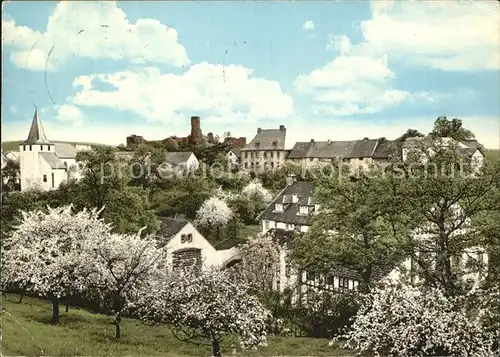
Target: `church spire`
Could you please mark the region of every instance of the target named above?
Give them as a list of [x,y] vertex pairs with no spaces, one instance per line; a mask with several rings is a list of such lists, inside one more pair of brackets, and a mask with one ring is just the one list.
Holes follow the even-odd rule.
[[27,140],[23,143],[26,144],[50,144],[50,141],[47,139],[43,128],[39,117],[37,108],[35,108],[35,112],[33,118],[29,134]]

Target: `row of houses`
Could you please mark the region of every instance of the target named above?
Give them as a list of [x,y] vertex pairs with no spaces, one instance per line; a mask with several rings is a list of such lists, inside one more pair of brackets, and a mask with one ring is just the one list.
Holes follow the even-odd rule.
[[[284,125],[280,125],[278,129],[257,129],[257,133],[253,139],[240,150],[234,150],[229,154],[233,161],[239,156],[238,164],[241,170],[259,172],[280,168],[287,161],[307,168],[320,164],[328,164],[340,160],[354,169],[369,167],[372,163],[383,163],[397,157],[406,160],[409,152],[429,140],[428,138],[410,138],[402,142],[395,140],[389,140],[384,137],[373,139],[366,137],[358,140],[338,141],[329,140],[325,141],[317,141],[313,139],[307,142],[296,142],[291,150],[287,150],[285,146],[286,138],[286,129]],[[480,145],[477,140],[465,140],[456,143],[461,154],[473,158],[481,164],[484,158],[484,154]],[[453,139],[446,137],[443,141],[445,145],[452,145]]]
[[[365,168],[374,163],[382,163],[399,156],[405,161],[412,148],[429,138],[410,138],[402,143],[396,140],[389,140],[385,138],[371,139],[367,137],[359,140],[341,141],[318,141],[298,142],[288,151],[285,146],[287,129],[283,124],[275,129],[266,129],[258,128],[255,137],[242,148],[230,148],[226,154],[227,166],[230,170],[240,170],[248,172],[261,172],[278,169],[288,162],[300,165],[305,169],[320,164],[328,164],[340,160],[354,169]],[[80,174],[76,162],[76,155],[79,151],[91,149],[86,145],[74,145],[69,143],[50,141],[46,136],[37,110],[35,110],[28,137],[20,146],[18,152],[2,153],[2,168],[7,160],[19,161],[21,173],[20,177],[21,191],[36,186],[44,190],[56,189],[61,182],[72,178],[79,178]],[[197,170],[201,164],[193,152],[166,152],[162,168],[168,170]],[[473,158],[481,165],[485,158],[480,145],[476,140],[465,140],[458,143],[460,153]],[[117,160],[131,161],[135,153],[128,151],[116,152]],[[449,145],[454,140],[450,139],[444,142]]]

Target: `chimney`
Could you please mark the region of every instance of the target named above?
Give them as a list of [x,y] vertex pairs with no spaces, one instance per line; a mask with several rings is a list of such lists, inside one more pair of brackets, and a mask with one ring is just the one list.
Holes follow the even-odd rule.
[[313,143],[314,143],[314,139],[311,139],[310,142]]
[[257,134],[260,134],[262,132],[262,128],[258,128],[257,130]]
[[327,141],[327,144],[331,144],[331,140],[329,138]]
[[296,176],[296,175],[291,174],[286,177],[286,185],[289,186],[293,184],[293,183],[297,181]]
[[368,137],[363,137],[365,138],[362,140],[367,141],[370,139]]
[[281,131],[285,131],[286,129],[284,125],[280,125],[279,130]]

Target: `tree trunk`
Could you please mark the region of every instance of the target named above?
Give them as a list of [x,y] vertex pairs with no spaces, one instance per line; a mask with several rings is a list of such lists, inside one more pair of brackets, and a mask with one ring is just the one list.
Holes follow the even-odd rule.
[[121,336],[121,326],[120,328],[121,319],[120,312],[118,312],[115,317],[115,338],[119,339]]
[[18,302],[19,304],[22,303],[23,298],[25,293],[23,290],[20,294],[19,301]]
[[57,297],[53,297],[52,300],[52,325],[58,325],[59,323],[59,300]]
[[213,335],[212,339],[212,343],[213,357],[221,357],[220,342],[219,336],[217,335]]
[[121,321],[121,312],[122,306],[121,299],[119,293],[115,297],[114,301],[115,319],[115,328],[116,326],[115,333],[115,338],[119,339],[121,336],[121,325],[120,327]]
[[69,311],[70,302],[71,296],[68,296],[66,300],[66,305],[65,312],[68,313]]

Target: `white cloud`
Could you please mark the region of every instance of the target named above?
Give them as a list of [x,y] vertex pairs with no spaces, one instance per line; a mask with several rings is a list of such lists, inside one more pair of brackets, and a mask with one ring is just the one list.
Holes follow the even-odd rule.
[[57,115],[57,119],[62,122],[71,123],[76,126],[80,126],[84,119],[82,111],[74,105],[70,104],[65,104],[56,107]]
[[500,31],[498,25],[500,21],[500,10],[496,2],[481,1],[372,1],[372,18],[361,23],[361,29],[365,43],[361,45],[369,47],[371,52],[386,53],[392,58],[407,64],[429,67],[449,71],[495,70],[500,68]]
[[324,66],[309,73],[298,75],[293,84],[297,91],[309,96],[313,103],[312,109],[315,114],[342,116],[377,113],[405,102],[416,104],[435,101],[444,95],[435,93],[423,92],[413,93],[403,89],[396,88],[394,84],[397,75],[388,68],[388,61],[399,61],[404,64],[430,67],[452,71],[489,70],[500,68],[500,53],[497,48],[500,43],[500,32],[497,24],[500,22],[500,13],[497,6],[487,2],[427,1],[372,1],[372,18],[362,22],[360,27],[364,40],[354,45],[346,35],[330,35],[327,49],[335,51],[336,57]]
[[[183,120],[189,115],[196,113],[205,114],[206,120],[231,122],[254,121],[261,119],[273,120],[290,116],[293,111],[293,99],[283,92],[278,82],[252,76],[253,70],[235,65],[224,66],[203,62],[191,66],[185,73],[178,75],[167,73],[161,73],[159,69],[150,67],[144,68],[137,71],[126,71],[109,74],[101,74],[77,77],[72,84],[80,89],[71,100],[75,105],[95,107],[107,107],[117,110],[135,112],[151,122],[157,121],[171,123]],[[115,87],[110,91],[98,90],[99,82]]]
[[297,91],[310,96],[313,102],[315,114],[321,114],[339,116],[345,116],[359,114],[371,114],[376,113],[410,100],[421,100],[430,101],[433,97],[428,93],[411,93],[407,91],[392,88],[392,82],[397,76],[387,67],[387,56],[366,56],[350,54],[351,46],[349,39],[344,36],[332,38],[332,48],[337,49],[341,54],[323,67],[306,74],[300,74],[293,83]]
[[308,20],[303,23],[303,29],[306,30],[313,30],[314,28],[314,22],[310,20]]
[[87,57],[93,59],[102,59],[106,58],[116,60],[125,59],[135,63],[155,62],[180,67],[190,63],[185,49],[179,42],[176,30],[153,19],[139,19],[134,23],[129,22],[125,13],[117,5],[116,1],[92,2],[63,1],[57,4],[56,8],[49,18],[46,32],[41,33],[26,26],[17,25],[13,19],[2,18],[2,45],[12,47],[11,59],[17,66],[37,71],[42,70],[54,70],[60,67],[73,56]]

